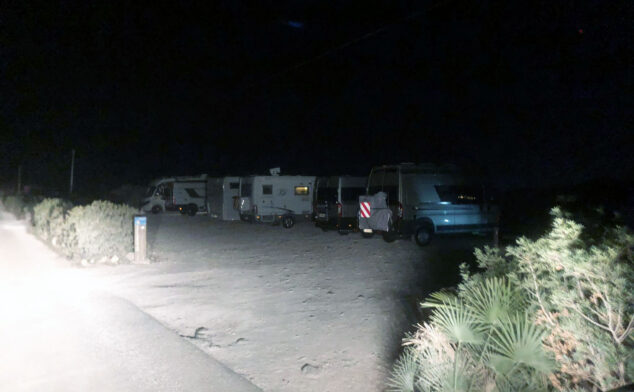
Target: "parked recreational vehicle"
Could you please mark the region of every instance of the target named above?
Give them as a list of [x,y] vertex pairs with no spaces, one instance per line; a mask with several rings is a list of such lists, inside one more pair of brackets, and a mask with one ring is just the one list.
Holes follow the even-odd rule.
[[251,176],[242,178],[239,205],[241,219],[254,222],[282,223],[285,228],[289,228],[294,225],[297,217],[304,216],[309,217],[312,212],[313,192],[315,177],[311,176],[288,176],[273,175],[269,176]]
[[184,214],[192,216],[201,211],[205,212],[207,207],[206,190],[207,174],[193,177],[176,177],[159,179],[151,182],[146,191],[145,197],[142,202],[141,206],[141,210],[145,212],[159,213],[164,211],[177,210]]
[[[376,231],[381,231],[386,241],[392,241],[399,235],[414,235],[416,242],[420,245],[426,245],[435,234],[466,232],[488,232],[493,230],[498,223],[499,209],[492,202],[484,187],[475,180],[471,181],[467,178],[454,166],[401,164],[373,167],[368,180],[367,194],[384,197],[385,201],[377,200],[377,210],[373,211],[372,198],[361,198],[359,221],[359,227],[366,236]],[[384,204],[391,214],[389,219],[373,220],[374,213],[381,212],[380,204]]]
[[222,177],[220,178],[209,178],[207,185],[207,194],[208,212],[211,217],[223,220],[240,220],[240,214],[238,208],[238,200],[240,196],[240,177]]
[[334,227],[342,234],[347,233],[357,228],[359,207],[359,196],[366,193],[367,177],[337,176],[330,177],[321,177],[316,180],[314,209],[316,225],[325,230],[330,227]]

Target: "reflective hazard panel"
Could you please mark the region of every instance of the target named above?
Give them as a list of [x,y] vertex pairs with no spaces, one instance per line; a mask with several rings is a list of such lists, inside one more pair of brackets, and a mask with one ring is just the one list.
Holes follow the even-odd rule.
[[370,202],[361,202],[360,205],[360,213],[362,218],[370,218],[371,214],[371,211]]

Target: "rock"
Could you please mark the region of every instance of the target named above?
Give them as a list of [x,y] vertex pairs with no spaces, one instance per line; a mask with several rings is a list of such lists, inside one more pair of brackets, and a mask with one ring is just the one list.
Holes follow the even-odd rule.
[[134,253],[132,252],[128,252],[130,253],[127,253],[125,257],[128,261],[133,262],[134,260]]
[[119,262],[119,257],[116,255],[114,255],[110,260],[111,263],[114,264],[118,264]]
[[87,259],[82,259],[81,261],[81,265],[85,267],[86,267],[90,265]]
[[108,260],[109,259],[105,256],[101,257],[97,262],[99,264],[105,264]]

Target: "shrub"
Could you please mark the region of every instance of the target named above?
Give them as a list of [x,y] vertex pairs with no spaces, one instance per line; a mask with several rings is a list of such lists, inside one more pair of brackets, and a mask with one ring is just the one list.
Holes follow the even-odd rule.
[[89,205],[75,207],[68,212],[64,227],[63,246],[67,255],[73,258],[96,259],[103,256],[110,257],[116,255],[121,258],[133,248],[133,217],[136,211],[132,208],[124,205],[120,205],[105,201],[95,201]]
[[6,211],[14,215],[18,219],[23,219],[25,215],[25,203],[22,197],[18,196],[6,196],[3,201],[3,204]]
[[625,385],[634,381],[634,340],[632,334],[634,326],[634,269],[631,249],[634,245],[634,237],[622,228],[607,230],[599,242],[582,239],[582,226],[564,216],[560,210],[553,209],[554,220],[551,231],[535,242],[522,237],[503,254],[499,249],[476,250],[475,255],[482,272],[470,276],[465,265],[461,267],[463,281],[454,293],[436,293],[424,305],[433,309],[430,321],[419,326],[416,332],[405,341],[407,351],[397,362],[390,385],[398,391],[483,390],[604,390]]
[[72,207],[70,203],[58,198],[49,198],[44,200],[33,207],[33,224],[36,234],[45,240],[51,241],[56,246],[61,245],[62,236],[64,232],[65,216],[68,210]]

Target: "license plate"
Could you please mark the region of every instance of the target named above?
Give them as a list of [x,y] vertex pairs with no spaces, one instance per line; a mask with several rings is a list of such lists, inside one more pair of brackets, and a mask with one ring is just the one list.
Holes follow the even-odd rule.
[[324,213],[320,213],[318,216],[321,218],[325,218],[326,216],[326,214]]
[[363,232],[366,233],[372,233],[372,229],[363,229]]

